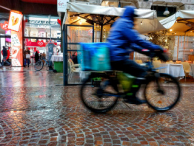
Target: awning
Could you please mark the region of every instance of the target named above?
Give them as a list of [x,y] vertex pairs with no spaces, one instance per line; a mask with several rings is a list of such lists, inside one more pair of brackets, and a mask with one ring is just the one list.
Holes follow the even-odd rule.
[[189,35],[193,35],[194,25],[194,11],[185,10],[181,10],[177,12],[173,15],[167,18],[160,21],[161,24],[167,29],[171,29],[171,32],[168,34],[184,35],[185,35],[186,32],[188,36]]
[[[90,5],[78,3],[70,2],[68,2],[67,5],[67,12],[70,13],[80,13],[100,15],[113,16],[120,16],[123,14],[124,8],[112,7],[101,6],[95,5]],[[142,34],[165,29],[160,23],[157,18],[156,12],[155,10],[143,9],[137,9],[137,14],[140,16],[138,20],[138,31]],[[71,15],[66,13],[64,17],[64,22],[62,22],[68,24],[68,16],[70,16]]]

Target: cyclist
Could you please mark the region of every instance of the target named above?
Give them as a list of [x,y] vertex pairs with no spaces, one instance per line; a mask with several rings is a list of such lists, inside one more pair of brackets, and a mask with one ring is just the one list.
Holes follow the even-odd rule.
[[138,32],[134,30],[134,26],[136,22],[136,17],[139,17],[136,14],[135,10],[136,8],[131,6],[127,6],[123,14],[113,25],[111,29],[110,34],[108,38],[108,41],[110,44],[111,66],[113,70],[121,70],[134,76],[138,77],[134,82],[133,84],[137,86],[132,86],[131,94],[126,96],[125,101],[126,102],[133,104],[141,104],[147,102],[143,100],[139,100],[136,96],[136,94],[140,87],[141,83],[141,79],[144,79],[147,73],[145,69],[141,66],[132,60],[129,59],[129,53],[132,51],[137,51],[141,53],[144,53],[140,50],[142,50],[142,48],[148,49],[151,53],[152,52],[156,51],[163,52],[163,49],[159,46],[151,43],[151,42],[144,40],[139,36]]

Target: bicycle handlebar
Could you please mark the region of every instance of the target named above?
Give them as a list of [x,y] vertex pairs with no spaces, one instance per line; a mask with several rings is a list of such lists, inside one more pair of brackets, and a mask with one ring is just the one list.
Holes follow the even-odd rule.
[[151,59],[155,57],[159,57],[160,59],[164,61],[168,61],[169,59],[169,57],[167,53],[167,50],[156,50],[153,52],[149,51],[151,50],[143,49],[142,52],[146,55],[150,57]]

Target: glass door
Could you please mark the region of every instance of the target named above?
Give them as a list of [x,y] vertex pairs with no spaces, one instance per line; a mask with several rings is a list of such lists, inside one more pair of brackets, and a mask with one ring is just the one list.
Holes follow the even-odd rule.
[[82,79],[88,74],[90,73],[88,72],[82,72],[78,60],[78,53],[80,53],[80,47],[79,43],[82,42],[89,43],[94,42],[94,26],[88,25],[66,25],[65,30],[65,44],[64,48],[67,48],[64,50],[65,56],[66,56],[64,60],[65,64],[65,68],[64,72],[65,76],[64,75],[65,79],[64,81],[65,85],[77,85],[81,84]]

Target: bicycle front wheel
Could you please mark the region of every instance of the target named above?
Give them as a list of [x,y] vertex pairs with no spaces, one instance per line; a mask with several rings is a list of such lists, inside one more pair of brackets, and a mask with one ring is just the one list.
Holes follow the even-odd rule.
[[40,71],[43,67],[43,62],[39,60],[39,61],[36,62],[34,67],[36,71]]
[[[84,81],[80,91],[81,99],[81,100],[86,107],[90,110],[95,113],[105,113],[111,110],[116,104],[118,100],[118,92],[115,91],[110,83],[108,78],[103,77],[99,76],[91,76]],[[96,78],[101,79],[97,81],[92,80]],[[90,84],[93,83],[93,85]]]
[[169,110],[173,108],[178,102],[180,100],[181,92],[181,88],[179,83],[176,78],[175,78],[170,75],[161,73],[159,78],[150,80],[146,86],[145,87],[144,93],[145,99],[146,99],[149,106],[155,110],[160,112],[164,112]]

